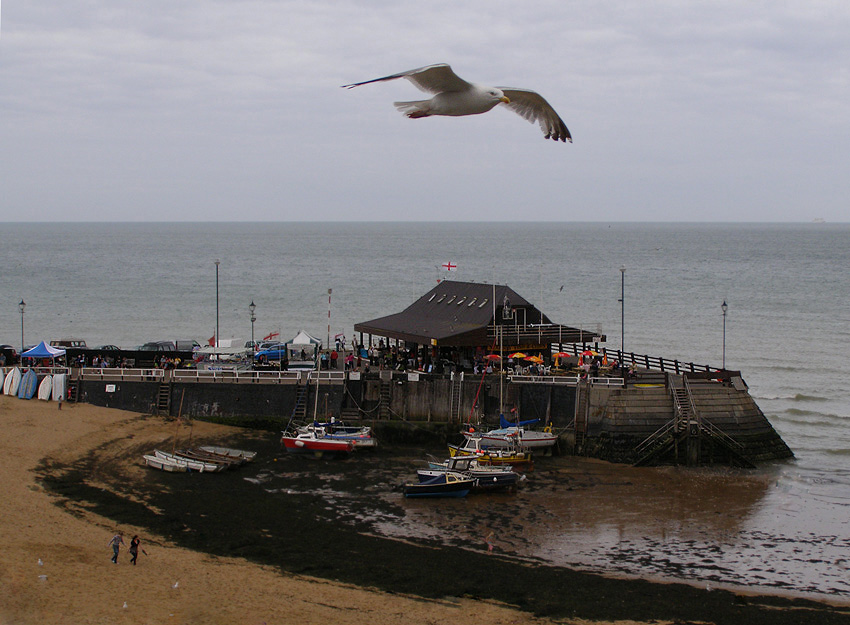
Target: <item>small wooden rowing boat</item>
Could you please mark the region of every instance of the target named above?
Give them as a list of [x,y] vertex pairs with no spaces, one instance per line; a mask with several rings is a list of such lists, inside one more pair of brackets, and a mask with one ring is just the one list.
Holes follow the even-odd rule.
[[240,466],[245,463],[244,459],[237,458],[205,451],[196,448],[190,449],[177,450],[173,453],[177,456],[198,461],[211,463],[222,464],[229,468],[234,468]]
[[255,459],[257,452],[218,446],[199,446],[199,450],[230,457],[242,459],[246,462],[250,462]]
[[220,472],[228,467],[224,464],[201,461],[183,457],[178,455],[158,450],[154,450],[154,456],[163,460],[179,465],[186,465],[190,470],[202,472]]
[[147,466],[161,471],[172,472],[188,472],[189,470],[188,466],[179,464],[151,455],[144,455],[143,459],[146,465]]

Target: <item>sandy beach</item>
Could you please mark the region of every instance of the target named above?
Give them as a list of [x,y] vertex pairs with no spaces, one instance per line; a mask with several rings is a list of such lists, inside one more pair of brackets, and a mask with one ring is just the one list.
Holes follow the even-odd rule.
[[[0,396],[0,421],[3,425],[0,472],[5,497],[0,522],[0,623],[176,623],[233,624],[330,621],[355,624],[444,623],[472,617],[493,625],[525,623],[796,623],[800,622],[841,623],[850,621],[844,609],[804,600],[754,597],[728,591],[704,592],[689,586],[616,579],[562,569],[534,568],[457,549],[435,550],[384,539],[379,556],[370,542],[364,568],[345,571],[353,585],[297,574],[304,570],[335,577],[334,569],[294,563],[290,570],[189,550],[145,528],[107,518],[132,518],[134,506],[152,506],[144,497],[151,471],[140,464],[139,449],[172,444],[171,420],[80,404],[65,405]],[[56,484],[47,490],[42,482],[61,472],[78,466],[86,488],[103,488],[110,502],[116,478],[131,487],[121,492],[108,516],[94,513],[90,504],[57,494]],[[132,566],[125,546],[116,565],[111,563],[110,538],[120,530],[126,543],[137,533],[147,554],[140,554],[138,566]],[[194,436],[223,442],[245,431],[195,421]],[[430,598],[419,598],[416,574],[424,568],[432,569]],[[466,586],[438,585],[446,570],[458,575]],[[508,588],[492,595],[506,598],[504,603],[481,597],[500,582]],[[507,605],[515,600],[529,606],[538,616]],[[373,564],[380,560],[383,572],[375,576]],[[292,550],[292,558],[305,557],[303,551]],[[360,587],[358,577],[374,580]],[[250,548],[264,540],[258,535]],[[381,540],[369,535],[362,540]]]
[[[56,404],[0,396],[0,416],[4,431],[0,445],[0,479],[5,497],[0,522],[0,621],[5,624],[182,623],[224,624],[337,622],[382,624],[448,622],[472,613],[492,624],[551,622],[510,609],[475,600],[427,601],[289,575],[238,559],[213,557],[177,547],[134,526],[120,525],[80,509],[71,514],[37,483],[35,469],[44,461],[68,462],[116,440],[161,442],[165,438],[159,422],[140,419],[139,415],[81,404],[64,404],[60,412]],[[122,549],[117,566],[111,563],[110,539],[119,530],[128,544],[133,534],[141,534],[146,555],[140,553],[138,565],[132,567],[126,548]],[[228,429],[223,426],[196,423],[199,434]],[[128,466],[131,473],[148,469]]]

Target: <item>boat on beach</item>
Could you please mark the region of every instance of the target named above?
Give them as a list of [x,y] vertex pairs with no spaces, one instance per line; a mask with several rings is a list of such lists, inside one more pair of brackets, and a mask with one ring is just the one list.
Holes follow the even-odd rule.
[[514,490],[525,476],[518,473],[508,466],[481,466],[475,456],[453,456],[441,462],[429,461],[427,469],[419,469],[417,473],[421,481],[430,479],[442,473],[453,472],[473,479],[474,483],[473,490]]
[[465,497],[470,491],[474,485],[474,480],[456,472],[447,471],[426,479],[415,483],[407,483],[403,485],[404,497],[437,498],[442,498],[446,497],[457,498]]
[[377,447],[377,440],[372,434],[371,427],[367,426],[349,426],[332,420],[331,422],[323,423],[314,422],[308,425],[296,428],[299,433],[315,432],[316,436],[334,440],[351,441],[355,448],[373,448]]
[[179,464],[172,461],[161,458],[154,455],[146,455],[142,456],[146,466],[162,471],[169,472],[189,472],[189,467],[184,464]]
[[235,468],[243,465],[246,461],[243,459],[205,451],[195,448],[187,449],[175,450],[174,455],[179,457],[202,462],[221,464],[228,468]]
[[4,380],[3,393],[7,395],[17,395],[18,389],[21,379],[21,372],[18,367],[14,367],[7,372]]
[[184,465],[191,470],[201,472],[218,472],[227,468],[227,464],[210,462],[192,459],[175,454],[162,451],[157,449],[153,452],[155,457],[173,464]]
[[28,369],[22,376],[19,385],[17,395],[19,399],[32,399],[36,394],[38,386],[38,377],[36,373],[33,369]]
[[318,436],[315,431],[309,431],[301,432],[297,431],[282,431],[281,444],[286,448],[286,452],[295,453],[313,452],[315,456],[321,456],[327,453],[339,455],[346,455],[350,453],[354,450],[354,444],[349,440],[342,440],[329,438],[322,436]]
[[480,445],[485,448],[499,448],[506,449],[515,448],[523,451],[527,450],[548,449],[554,446],[558,438],[557,434],[548,426],[542,431],[528,429],[526,426],[535,423],[537,419],[521,422],[514,424],[500,416],[500,427],[486,432],[479,432],[473,428],[463,432],[464,438],[480,438]]
[[215,454],[244,460],[246,462],[252,462],[255,458],[258,452],[219,446],[210,446],[205,445],[197,447],[199,450]]
[[534,468],[532,451],[524,451],[514,448],[498,448],[482,446],[480,437],[466,437],[461,445],[448,445],[450,456],[475,456],[480,465],[509,466],[529,472]]

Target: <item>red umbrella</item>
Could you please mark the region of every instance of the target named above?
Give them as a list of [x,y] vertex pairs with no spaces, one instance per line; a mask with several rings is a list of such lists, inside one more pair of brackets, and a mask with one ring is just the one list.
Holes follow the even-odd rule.
[[486,361],[487,360],[492,360],[490,361],[500,360],[501,358],[502,357],[497,354],[489,354],[485,356]]

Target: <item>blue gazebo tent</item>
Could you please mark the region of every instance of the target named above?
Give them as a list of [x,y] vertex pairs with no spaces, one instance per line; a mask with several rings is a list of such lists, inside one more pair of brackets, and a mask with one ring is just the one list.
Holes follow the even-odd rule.
[[50,346],[43,341],[31,349],[21,354],[21,357],[32,358],[54,358],[65,355],[66,351],[63,349],[58,349]]

